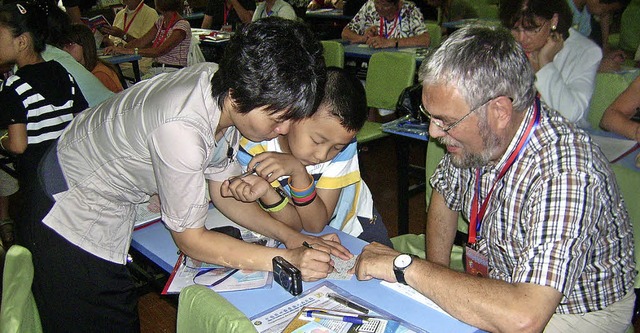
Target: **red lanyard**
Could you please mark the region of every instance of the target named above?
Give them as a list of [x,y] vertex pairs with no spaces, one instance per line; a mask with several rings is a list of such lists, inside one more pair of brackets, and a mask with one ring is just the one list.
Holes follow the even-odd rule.
[[156,47],[162,44],[165,40],[169,32],[169,31],[177,21],[177,14],[175,11],[169,23],[166,28],[163,28],[160,32],[160,33],[156,38],[153,43],[153,47]]
[[380,22],[379,35],[385,37],[385,39],[388,39],[395,29],[397,25],[399,20],[400,20],[400,26],[401,24],[400,12],[399,10],[394,20],[394,24],[390,31],[388,33],[387,30],[385,22],[387,20],[383,17],[380,17]]
[[223,25],[227,25],[228,16],[232,8],[232,6],[228,6],[227,2],[225,1],[223,4],[224,8],[223,17]]
[[468,243],[473,244],[480,238],[478,236],[483,218],[486,212],[487,206],[496,185],[499,181],[506,173],[519,157],[521,153],[528,144],[535,128],[539,124],[540,118],[540,100],[536,98],[534,106],[534,113],[523,135],[520,139],[515,150],[511,153],[496,179],[487,196],[484,200],[480,208],[478,207],[479,203],[480,181],[480,169],[476,169],[476,187],[474,196],[472,202],[469,231],[468,232]]
[[128,32],[130,26],[141,9],[144,4],[144,1],[140,1],[139,5],[137,6],[131,19],[132,20],[127,23],[127,17],[128,13],[125,12],[124,15],[124,28],[123,30],[125,34]]

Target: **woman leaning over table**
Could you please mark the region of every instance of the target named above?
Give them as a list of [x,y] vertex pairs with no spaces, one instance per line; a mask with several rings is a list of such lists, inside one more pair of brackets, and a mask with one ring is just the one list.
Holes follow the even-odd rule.
[[154,26],[145,34],[141,37],[128,43],[123,47],[109,47],[105,48],[105,54],[138,54],[144,57],[155,58],[151,66],[159,68],[155,72],[173,71],[187,66],[187,60],[191,39],[191,29],[189,23],[180,15],[182,3],[181,0],[155,0],[155,6],[157,11],[161,14]]
[[503,0],[500,6],[500,19],[502,24],[511,30],[513,36],[522,46],[536,74],[535,86],[540,94],[542,101],[557,111],[570,121],[582,127],[588,127],[587,117],[589,104],[595,85],[595,78],[602,56],[602,51],[596,44],[572,28],[572,14],[565,0]]
[[365,43],[374,48],[385,48],[417,46],[422,47],[428,46],[430,42],[430,37],[424,23],[423,15],[413,2],[406,2],[402,0],[368,0],[362,7],[354,17],[342,31],[342,38],[353,43]]

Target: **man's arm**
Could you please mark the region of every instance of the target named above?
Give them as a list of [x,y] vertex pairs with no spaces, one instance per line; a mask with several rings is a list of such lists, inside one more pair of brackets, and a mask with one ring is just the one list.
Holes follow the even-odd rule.
[[426,258],[430,261],[444,266],[449,268],[450,262],[450,257],[452,248],[456,233],[457,227],[458,212],[453,211],[445,205],[444,198],[441,194],[434,190],[431,195],[430,204],[428,208],[425,237],[426,243]]
[[[561,293],[550,287],[524,283],[511,284],[500,280],[478,277],[455,271],[432,262],[415,258],[413,263],[404,272],[406,283],[432,300],[455,318],[484,330],[492,332],[541,332],[553,314],[562,297]],[[381,244],[375,243],[365,247],[359,257],[355,268],[358,279],[364,280],[375,278],[396,282],[393,270],[393,261],[398,252]]]
[[236,12],[242,23],[246,24],[251,22],[253,15],[253,11],[249,10],[242,6],[242,4],[237,0],[229,0],[231,4]]

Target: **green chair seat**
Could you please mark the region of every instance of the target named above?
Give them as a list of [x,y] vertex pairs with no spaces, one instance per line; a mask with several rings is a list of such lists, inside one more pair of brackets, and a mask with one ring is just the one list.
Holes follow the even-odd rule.
[[366,121],[364,125],[356,135],[357,142],[361,144],[376,140],[386,136],[388,134],[382,131],[382,124],[376,122]]
[[593,95],[592,95],[589,107],[588,121],[593,128],[599,128],[600,121],[605,111],[620,94],[628,87],[631,82],[629,79],[620,74],[612,73],[597,73],[594,91]]
[[2,305],[0,309],[0,332],[7,333],[42,333],[42,328],[38,310],[31,289],[34,273],[34,269],[32,261],[32,256],[28,249],[18,245],[12,245],[6,253],[3,273],[2,290]]

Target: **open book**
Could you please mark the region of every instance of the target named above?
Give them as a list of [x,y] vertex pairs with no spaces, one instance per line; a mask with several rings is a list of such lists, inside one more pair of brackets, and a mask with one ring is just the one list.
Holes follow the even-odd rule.
[[81,21],[90,28],[92,32],[95,32],[95,30],[99,29],[104,26],[111,26],[111,25],[103,15],[98,15],[91,18],[81,17]]

